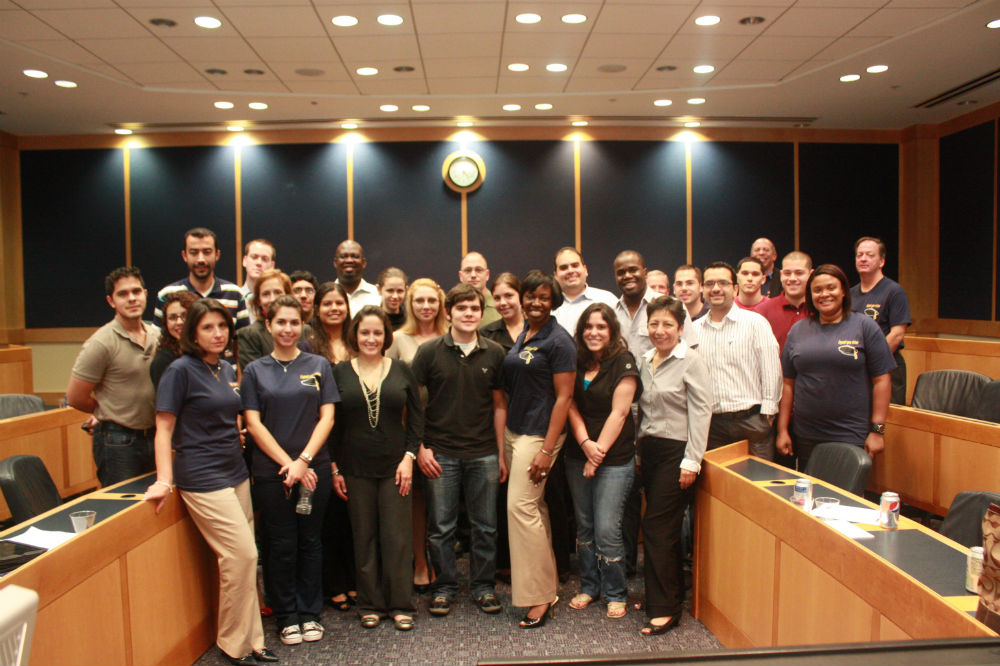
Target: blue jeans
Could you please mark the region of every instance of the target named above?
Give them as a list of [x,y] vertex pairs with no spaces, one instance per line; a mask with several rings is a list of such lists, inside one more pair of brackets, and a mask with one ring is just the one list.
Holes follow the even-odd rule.
[[112,422],[104,421],[97,424],[93,429],[92,444],[93,457],[97,466],[97,474],[103,488],[117,483],[155,470],[154,441],[154,428],[143,431],[129,429]]
[[459,459],[435,452],[435,458],[443,470],[439,478],[426,478],[426,492],[428,508],[428,541],[432,563],[437,576],[434,585],[434,594],[453,598],[458,592],[457,570],[454,546],[459,504],[463,493],[471,530],[470,559],[470,590],[474,599],[493,591],[496,568],[496,501],[499,484],[499,462],[497,453],[473,459]]
[[599,465],[594,477],[587,478],[582,475],[586,461],[566,456],[567,479],[574,503],[577,526],[577,547],[581,576],[581,592],[596,598],[603,597],[607,601],[626,601],[627,595],[624,560],[625,554],[622,526],[624,508],[635,474],[634,460],[619,466]]

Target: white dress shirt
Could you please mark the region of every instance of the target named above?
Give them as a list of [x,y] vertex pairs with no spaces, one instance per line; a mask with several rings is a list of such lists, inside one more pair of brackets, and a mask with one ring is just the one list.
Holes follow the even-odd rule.
[[552,312],[557,321],[571,336],[575,336],[577,324],[580,316],[587,307],[596,302],[605,303],[614,310],[617,300],[613,293],[602,289],[587,286],[582,293],[572,300],[564,295],[564,303]]
[[[654,347],[649,338],[647,323],[647,307],[650,302],[661,295],[648,287],[633,318],[629,311],[623,296],[615,302],[613,307],[620,323],[622,335],[627,344],[629,349],[637,359]],[[691,347],[696,347],[700,341],[685,306],[683,327],[681,338]]]
[[[374,284],[368,282],[362,278],[354,292],[349,294],[348,298],[350,309],[350,315],[352,319],[359,312],[361,308],[367,305],[373,305],[379,307],[382,305],[382,300],[377,288]],[[339,283],[339,279],[335,282]]]

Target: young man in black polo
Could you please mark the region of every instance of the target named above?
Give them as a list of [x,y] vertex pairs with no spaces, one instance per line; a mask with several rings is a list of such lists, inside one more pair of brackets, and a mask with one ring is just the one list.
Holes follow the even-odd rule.
[[437,577],[434,583],[430,613],[439,616],[448,614],[458,590],[456,558],[454,547],[459,504],[463,496],[471,527],[470,570],[470,590],[479,608],[486,613],[496,613],[503,609],[494,592],[496,561],[496,506],[498,486],[507,476],[503,454],[503,436],[507,412],[500,369],[505,355],[500,345],[477,335],[483,317],[484,299],[481,291],[468,284],[458,284],[446,294],[445,308],[451,323],[449,332],[420,346],[413,361],[412,368],[418,382],[428,390],[424,438],[416,461],[427,478],[428,532],[431,558]]

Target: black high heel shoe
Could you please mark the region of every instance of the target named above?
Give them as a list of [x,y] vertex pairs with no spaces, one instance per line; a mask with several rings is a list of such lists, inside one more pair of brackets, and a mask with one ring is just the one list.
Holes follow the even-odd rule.
[[639,631],[644,636],[660,635],[666,633],[674,628],[679,624],[681,612],[677,612],[669,621],[661,625],[653,624],[651,620]]
[[559,600],[557,595],[554,600],[550,602],[545,612],[539,618],[533,618],[526,614],[519,624],[520,628],[525,629],[531,629],[540,627],[544,625],[549,617],[554,617],[555,607]]

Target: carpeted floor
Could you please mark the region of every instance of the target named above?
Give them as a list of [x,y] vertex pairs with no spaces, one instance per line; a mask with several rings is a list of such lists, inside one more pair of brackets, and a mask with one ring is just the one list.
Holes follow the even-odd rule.
[[[544,627],[525,631],[516,626],[525,610],[510,607],[510,588],[505,585],[498,586],[497,593],[505,608],[497,615],[482,614],[469,597],[467,588],[463,588],[448,617],[433,617],[426,611],[430,598],[425,595],[419,598],[415,629],[409,633],[397,631],[389,620],[373,630],[361,628],[354,612],[340,613],[327,606],[322,619],[327,634],[321,641],[286,647],[278,640],[273,620],[265,619],[267,642],[284,664],[402,665],[441,664],[472,665],[485,658],[512,656],[581,656],[719,649],[723,647],[702,624],[690,616],[688,603],[679,627],[663,636],[645,637],[638,632],[645,622],[644,612],[632,610],[632,603],[642,598],[642,571],[629,581],[629,613],[624,619],[607,620],[605,605],[596,603],[584,611],[570,610],[566,602],[580,590],[578,577],[574,576],[561,586],[556,614]],[[206,666],[226,663],[218,648],[212,647],[195,663]],[[468,560],[459,559],[460,573],[467,574]]]

